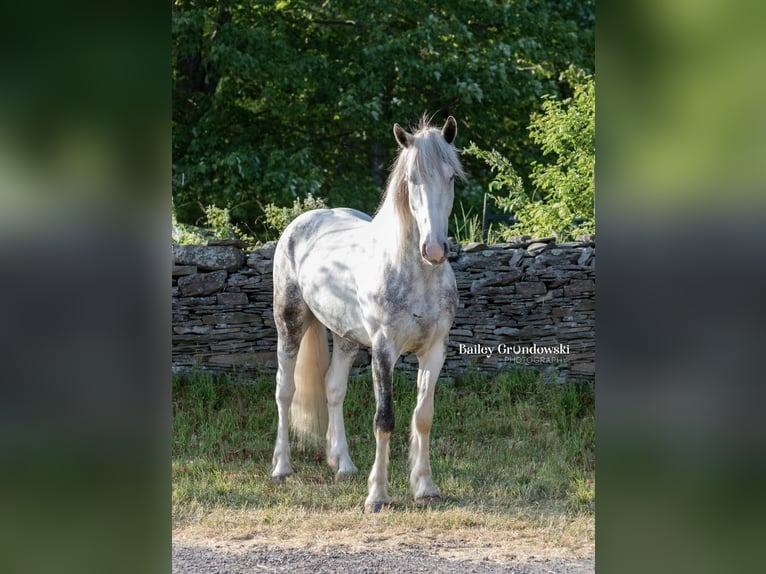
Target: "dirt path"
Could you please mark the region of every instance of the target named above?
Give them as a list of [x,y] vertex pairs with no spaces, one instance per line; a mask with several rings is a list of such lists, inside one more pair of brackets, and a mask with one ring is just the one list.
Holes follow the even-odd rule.
[[409,544],[394,549],[384,548],[377,551],[342,548],[338,549],[325,548],[311,549],[277,547],[253,540],[231,541],[197,541],[184,539],[173,541],[173,574],[246,574],[264,572],[299,574],[414,573],[433,573],[486,574],[505,573],[528,574],[590,574],[595,572],[594,558],[537,558],[530,556],[519,559],[511,557],[501,563],[482,555],[481,549],[473,548],[470,553],[460,552],[448,557],[449,551],[437,542],[427,542],[423,545]]

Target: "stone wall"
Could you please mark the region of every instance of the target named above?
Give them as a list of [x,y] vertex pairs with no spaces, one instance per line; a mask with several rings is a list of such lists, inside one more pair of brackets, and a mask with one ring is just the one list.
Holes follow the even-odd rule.
[[[541,368],[556,379],[595,378],[595,245],[593,235],[576,242],[555,244],[553,238],[533,240],[522,236],[514,243],[494,245],[472,244],[448,255],[456,276],[460,300],[452,330],[444,375],[453,378],[469,367],[489,372],[520,365]],[[275,244],[271,243],[246,254],[236,242],[222,241],[207,246],[173,245],[173,369],[180,370],[195,367],[209,370],[232,371],[250,375],[260,371],[273,372],[276,364],[276,337],[272,312],[272,260]],[[398,364],[405,369],[417,369],[417,359],[411,355],[404,355]],[[356,365],[362,369],[369,364],[369,354],[365,349],[358,354]]]

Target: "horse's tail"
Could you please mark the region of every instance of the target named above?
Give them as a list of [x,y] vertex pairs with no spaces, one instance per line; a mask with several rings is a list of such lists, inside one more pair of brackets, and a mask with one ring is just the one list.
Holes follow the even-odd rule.
[[297,357],[294,379],[296,387],[290,413],[290,423],[301,444],[312,443],[320,446],[325,439],[328,423],[328,413],[325,382],[325,377],[329,364],[330,355],[325,327],[317,320],[313,320],[302,338]]

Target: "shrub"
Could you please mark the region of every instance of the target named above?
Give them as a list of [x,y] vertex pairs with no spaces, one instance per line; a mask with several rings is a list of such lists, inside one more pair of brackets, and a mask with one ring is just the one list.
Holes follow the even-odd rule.
[[318,209],[327,208],[326,203],[320,198],[315,198],[310,192],[303,200],[296,198],[291,207],[278,207],[272,203],[268,204],[264,207],[266,226],[278,235],[282,233],[289,223],[303,213],[311,210]]
[[229,208],[220,208],[214,205],[204,206],[205,220],[205,225],[200,227],[182,224],[177,221],[175,210],[172,215],[172,233],[173,241],[179,244],[203,244],[212,239],[238,239],[248,244],[255,244],[257,240],[249,234],[242,230],[240,226],[232,222]]
[[507,228],[506,235],[526,234],[536,236],[557,235],[560,241],[570,239],[581,233],[595,233],[594,200],[595,136],[595,83],[593,77],[570,67],[560,78],[573,86],[573,97],[559,101],[549,96],[543,96],[542,112],[532,114],[529,130],[531,140],[539,146],[546,162],[534,162],[530,178],[533,190],[527,191],[521,178],[510,161],[494,150],[490,151],[481,150],[472,142],[465,152],[485,161],[496,175],[488,187],[498,206],[514,215],[518,222]]

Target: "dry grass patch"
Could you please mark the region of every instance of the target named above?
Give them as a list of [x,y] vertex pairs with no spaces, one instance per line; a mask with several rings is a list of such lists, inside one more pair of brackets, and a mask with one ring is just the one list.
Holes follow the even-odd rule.
[[174,531],[174,539],[222,545],[233,551],[245,551],[253,544],[286,548],[323,550],[341,548],[351,551],[362,551],[425,547],[440,556],[454,559],[489,560],[500,563],[535,558],[566,558],[594,556],[594,521],[592,516],[555,516],[547,514],[534,515],[502,516],[465,509],[410,511],[388,510],[376,515],[364,514],[360,511],[333,512],[287,511],[275,518],[270,512],[254,509],[249,511],[220,509],[205,516],[202,520],[179,527]]

